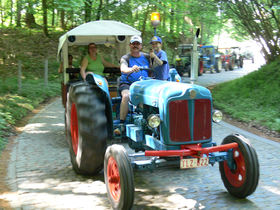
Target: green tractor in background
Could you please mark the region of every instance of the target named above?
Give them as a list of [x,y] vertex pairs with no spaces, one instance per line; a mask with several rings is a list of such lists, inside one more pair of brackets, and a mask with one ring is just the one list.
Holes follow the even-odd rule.
[[[191,62],[192,58],[193,44],[180,44],[177,49],[177,55],[175,61],[175,67],[180,76],[182,76],[186,73],[187,73],[189,78],[191,75]],[[201,57],[199,55],[198,58],[198,76],[201,76],[203,73],[203,61]]]

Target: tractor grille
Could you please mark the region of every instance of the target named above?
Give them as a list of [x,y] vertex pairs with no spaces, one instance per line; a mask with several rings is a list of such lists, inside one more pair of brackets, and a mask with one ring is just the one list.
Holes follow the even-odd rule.
[[172,141],[179,142],[189,141],[191,140],[190,133],[189,119],[188,106],[188,101],[186,100],[177,100],[179,101],[174,101],[170,102],[169,107],[169,115],[170,137]]
[[193,134],[194,138],[193,139],[194,141],[201,140],[205,140],[210,138],[211,136],[211,104],[210,100],[206,99],[198,99],[200,100],[195,100],[195,104],[194,117],[193,125],[194,129],[193,130]]
[[190,102],[189,104],[187,100],[181,100],[173,101],[169,103],[169,128],[170,140],[175,142],[179,142],[198,141],[209,139],[211,136],[211,101],[207,99],[198,99]]

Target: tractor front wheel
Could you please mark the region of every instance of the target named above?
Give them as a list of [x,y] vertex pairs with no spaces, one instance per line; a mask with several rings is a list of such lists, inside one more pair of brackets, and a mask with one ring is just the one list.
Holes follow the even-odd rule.
[[234,148],[232,154],[233,161],[231,165],[227,160],[219,163],[219,168],[222,180],[225,186],[229,193],[236,197],[240,198],[244,198],[248,196],[254,192],[258,184],[259,178],[259,164],[256,152],[254,148],[250,144],[249,140],[238,134],[233,135],[229,135],[223,140],[222,144],[226,144],[235,142],[238,144],[238,148]]
[[115,144],[107,148],[105,155],[104,164],[104,174],[107,191],[108,197],[113,208],[114,209],[131,209],[134,199],[134,184],[133,171],[127,154],[123,146]]

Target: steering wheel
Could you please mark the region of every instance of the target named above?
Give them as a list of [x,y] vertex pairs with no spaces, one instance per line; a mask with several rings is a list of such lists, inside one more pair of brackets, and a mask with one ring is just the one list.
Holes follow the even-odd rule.
[[[143,72],[141,71],[145,70],[153,72],[156,71],[152,68],[147,68],[141,67],[140,66],[139,71]],[[132,72],[130,72],[127,76],[126,78],[128,82],[133,83],[129,78],[132,73],[134,73],[134,71]],[[141,75],[140,78],[142,77]]]

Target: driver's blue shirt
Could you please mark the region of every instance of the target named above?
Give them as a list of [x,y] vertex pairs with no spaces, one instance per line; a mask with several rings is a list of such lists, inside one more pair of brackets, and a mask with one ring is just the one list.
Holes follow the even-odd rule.
[[[138,66],[142,68],[149,68],[149,62],[148,55],[144,53],[142,53],[141,52],[140,57],[134,57],[129,54],[122,56],[121,60],[123,59],[128,63],[128,67],[133,67],[134,65]],[[148,77],[148,71],[146,70],[141,70],[138,72],[134,72],[129,75],[129,72],[128,74],[124,73],[121,73],[120,82],[121,83],[131,84],[134,82],[139,80],[141,76],[144,77]]]

